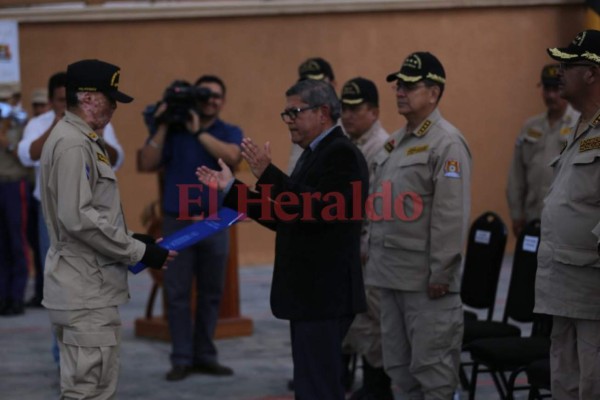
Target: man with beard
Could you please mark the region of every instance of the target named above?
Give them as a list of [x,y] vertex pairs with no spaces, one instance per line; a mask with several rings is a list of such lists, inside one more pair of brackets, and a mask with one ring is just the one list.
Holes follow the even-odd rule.
[[550,56],[561,63],[559,78],[559,92],[581,115],[561,154],[553,160],[554,179],[544,202],[541,223],[541,240],[538,252],[538,264],[536,282],[535,312],[553,315],[550,356],[552,397],[557,400],[578,399],[600,399],[600,358],[597,353],[600,345],[600,258],[598,253],[600,231],[600,31],[588,30],[580,32],[566,48],[551,48],[547,50]]
[[67,111],[51,132],[43,147],[41,158],[41,199],[51,243],[46,260],[43,304],[49,311],[49,316],[60,347],[61,398],[114,399],[118,380],[121,325],[118,306],[128,301],[127,267],[140,261],[151,268],[160,268],[176,254],[155,244],[153,239],[145,235],[129,235],[121,206],[118,186],[103,139],[96,132],[108,124],[119,102],[128,103],[134,99],[118,90],[120,69],[112,64],[97,60],[82,60],[68,66],[66,78]]
[[546,112],[535,116],[526,121],[517,139],[509,175],[506,192],[511,216],[513,233],[517,238],[527,222],[541,217],[544,198],[552,181],[553,171],[549,164],[552,159],[558,156],[565,144],[573,126],[579,117],[579,113],[572,108],[565,99],[561,98],[559,94],[559,64],[550,64],[543,67],[541,74],[542,97],[547,108]]
[[[241,160],[240,145],[243,135],[240,128],[222,121],[219,116],[225,102],[226,88],[222,80],[216,76],[205,75],[196,80],[195,87],[210,91],[208,98],[198,102],[194,109],[188,110],[189,117],[183,126],[171,122],[164,114],[168,111],[167,104],[162,103],[154,114],[154,121],[150,121],[151,136],[139,153],[139,170],[149,172],[164,168],[164,185],[162,189],[163,235],[167,236],[195,222],[194,219],[210,212],[207,191],[200,193],[200,203],[187,204],[184,200],[185,209],[180,209],[181,200],[179,185],[198,185],[194,172],[198,166],[206,165],[211,168],[218,168],[217,160],[220,158],[233,169]],[[217,351],[213,338],[217,323],[220,303],[224,289],[226,268],[229,245],[229,230],[224,230],[182,251],[164,275],[164,286],[167,302],[167,312],[172,345],[171,362],[172,368],[166,375],[167,381],[177,381],[185,378],[192,372],[221,376],[232,375],[231,369],[218,363]],[[191,315],[190,302],[192,283],[195,279],[197,287],[195,316]]]

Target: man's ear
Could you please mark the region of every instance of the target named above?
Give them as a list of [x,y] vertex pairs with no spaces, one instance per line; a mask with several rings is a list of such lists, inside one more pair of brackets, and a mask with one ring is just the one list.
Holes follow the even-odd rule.
[[432,95],[429,102],[433,104],[438,102],[440,96],[441,90],[441,89],[438,85],[434,85],[430,88],[432,89],[431,93]]
[[598,66],[593,66],[591,67],[586,69],[586,71],[583,76],[584,80],[588,83],[592,83],[599,79],[600,77],[600,70]]

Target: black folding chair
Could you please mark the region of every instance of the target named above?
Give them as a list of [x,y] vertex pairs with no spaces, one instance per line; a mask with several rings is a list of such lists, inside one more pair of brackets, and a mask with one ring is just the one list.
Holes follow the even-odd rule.
[[493,316],[498,281],[507,240],[507,227],[497,214],[487,211],[474,221],[470,229],[469,234],[461,285],[461,297],[463,304],[471,308],[488,310],[486,320],[491,321]]
[[[516,321],[524,323],[532,322],[532,333],[530,337],[496,337],[474,340],[466,346],[471,355],[473,361],[469,391],[469,399],[474,400],[477,381],[477,377],[480,372],[487,372],[491,374],[501,399],[512,399],[512,391],[524,388],[515,386],[516,377],[529,363],[548,356],[550,344],[551,316],[533,314],[535,276],[537,268],[537,252],[540,236],[540,228],[539,219],[527,225],[518,239],[515,251],[511,278],[505,311],[505,315]],[[511,372],[510,378],[505,377],[507,372]],[[479,369],[483,365],[488,369]]]
[[[465,311],[465,334],[463,344],[480,337],[480,326],[487,327],[486,321],[491,321],[493,316],[498,282],[507,240],[507,227],[497,214],[488,211],[479,216],[473,223],[470,229],[462,278],[461,297],[464,305],[478,310],[487,310],[487,316],[485,321],[479,321],[476,313],[469,311]],[[468,380],[464,368],[471,363],[461,363],[459,372],[461,384],[466,391],[468,387]],[[517,331],[517,336],[521,333]]]
[[546,398],[550,398],[553,396],[549,392],[551,388],[550,360],[547,358],[535,361],[527,366],[525,370],[530,388],[528,400],[540,400]]

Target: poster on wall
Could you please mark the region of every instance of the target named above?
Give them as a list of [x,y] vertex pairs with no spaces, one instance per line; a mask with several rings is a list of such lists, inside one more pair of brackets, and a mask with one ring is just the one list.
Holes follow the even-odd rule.
[[18,30],[18,25],[17,21],[4,20],[0,20],[0,83],[9,83],[20,82],[20,66],[19,53]]

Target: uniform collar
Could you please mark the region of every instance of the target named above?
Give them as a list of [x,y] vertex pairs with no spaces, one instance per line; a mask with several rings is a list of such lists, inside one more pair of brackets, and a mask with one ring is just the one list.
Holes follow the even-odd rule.
[[417,127],[413,131],[408,133],[418,137],[423,137],[429,132],[431,127],[441,118],[441,114],[437,106],[432,113]]
[[391,153],[398,144],[405,139],[408,135],[412,135],[416,137],[421,138],[425,136],[430,130],[432,126],[436,123],[442,118],[439,109],[436,107],[432,113],[412,132],[408,132],[405,126],[391,135],[384,145],[384,149],[388,154]]
[[100,137],[94,131],[85,121],[75,114],[69,111],[65,111],[65,116],[64,118],[66,122],[74,126],[83,134],[96,143]]
[[361,146],[368,142],[373,135],[381,128],[381,124],[379,120],[376,120],[368,130],[362,135],[359,138],[355,139],[351,139],[351,140],[355,145],[360,146]]
[[599,126],[600,124],[600,109],[599,109],[592,118],[588,124],[591,129],[593,129]]

